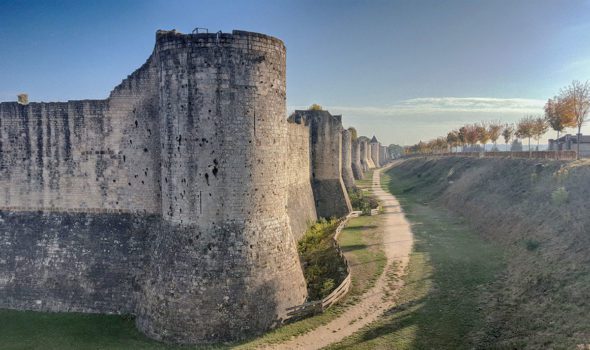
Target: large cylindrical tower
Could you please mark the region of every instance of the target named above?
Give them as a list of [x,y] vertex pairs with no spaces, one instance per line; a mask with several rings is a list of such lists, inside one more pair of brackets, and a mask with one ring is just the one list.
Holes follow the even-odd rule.
[[272,328],[286,316],[286,308],[305,302],[306,287],[287,217],[287,162],[285,51],[282,41],[265,35],[239,31],[228,34],[184,34],[159,31],[154,55],[159,68],[160,112],[162,226],[152,244],[152,253],[143,288],[143,300],[139,301],[137,324],[142,331],[154,338],[173,342],[192,343],[239,339]]

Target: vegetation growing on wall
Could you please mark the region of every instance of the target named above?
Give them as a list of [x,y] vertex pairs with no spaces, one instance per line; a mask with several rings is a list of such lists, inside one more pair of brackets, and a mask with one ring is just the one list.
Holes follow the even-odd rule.
[[326,220],[322,219],[309,228],[298,243],[298,250],[301,262],[303,266],[304,274],[307,283],[308,295],[308,300],[319,300],[329,295],[342,281],[346,276],[346,267],[336,248],[333,238],[339,221],[335,219]]

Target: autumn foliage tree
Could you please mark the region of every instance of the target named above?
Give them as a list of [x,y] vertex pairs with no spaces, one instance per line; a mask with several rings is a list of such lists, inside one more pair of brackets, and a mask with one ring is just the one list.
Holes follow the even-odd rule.
[[491,140],[494,146],[495,149],[498,138],[500,137],[503,128],[502,124],[498,121],[493,121],[488,124],[487,132],[490,140]]
[[561,91],[560,98],[570,104],[577,128],[577,158],[579,158],[581,128],[585,121],[590,108],[590,81],[582,82],[575,80],[572,83]]
[[512,139],[514,135],[515,131],[514,126],[509,124],[507,124],[503,127],[502,134],[506,145],[506,149],[508,149],[508,145],[509,143]]
[[481,121],[481,123],[476,125],[477,132],[478,136],[478,141],[482,144],[483,148],[484,153],[486,149],[486,143],[490,140],[490,136],[488,130],[485,123]]
[[520,120],[517,124],[515,135],[520,138],[524,139],[524,138],[528,139],[529,155],[530,156],[532,155],[532,151],[530,145],[530,139],[534,136],[535,121],[535,117],[531,116],[526,116]]

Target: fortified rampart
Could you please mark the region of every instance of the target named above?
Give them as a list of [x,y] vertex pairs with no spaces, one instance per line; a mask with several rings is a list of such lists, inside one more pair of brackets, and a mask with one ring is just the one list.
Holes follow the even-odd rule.
[[380,148],[382,147],[374,135],[370,142],[370,158],[375,166],[375,167],[379,167],[381,166],[380,159]]
[[363,179],[364,176],[363,165],[361,161],[361,142],[358,138],[353,140],[351,144],[352,160],[351,166],[352,168],[354,179],[359,180]]
[[351,134],[349,130],[344,129],[342,132],[342,169],[341,171],[342,175],[342,179],[347,190],[349,191],[353,189],[354,185],[354,178],[352,168],[352,147]]
[[362,167],[365,172],[371,169],[375,168],[375,166],[373,162],[372,161],[370,154],[370,141],[367,137],[363,136],[362,136],[358,139],[360,143],[360,151],[361,161]]
[[317,216],[326,218],[346,216],[352,209],[348,195],[342,179],[342,128],[341,116],[333,116],[329,112],[321,110],[296,110],[289,119],[294,122],[309,124],[310,132],[311,162],[311,180],[315,201]]
[[296,241],[317,217],[343,216],[352,210],[342,178],[342,153],[346,163],[368,166],[368,139],[351,143],[349,135],[342,144],[342,119],[325,111],[298,111],[290,120],[286,119],[285,47],[281,40],[265,35],[240,31],[229,34],[181,34],[174,31],[157,31],[155,49],[144,65],[118,85],[107,99],[44,103],[0,103],[0,308],[127,314],[135,315],[138,328],[152,338],[170,342],[195,343],[235,340],[273,328],[285,318],[287,308],[305,302],[306,286],[296,249]]

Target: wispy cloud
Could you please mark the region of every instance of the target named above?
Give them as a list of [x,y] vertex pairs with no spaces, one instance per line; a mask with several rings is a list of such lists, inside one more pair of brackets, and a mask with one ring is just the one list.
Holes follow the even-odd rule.
[[[503,113],[534,114],[541,113],[545,100],[514,98],[465,97],[427,97],[425,98],[419,98],[403,100],[389,106],[325,106],[325,108],[337,114],[356,114],[380,116],[398,116],[406,114],[420,114],[444,112],[445,113],[459,112],[484,113]],[[289,110],[301,109],[307,107],[297,106],[290,106]]]

